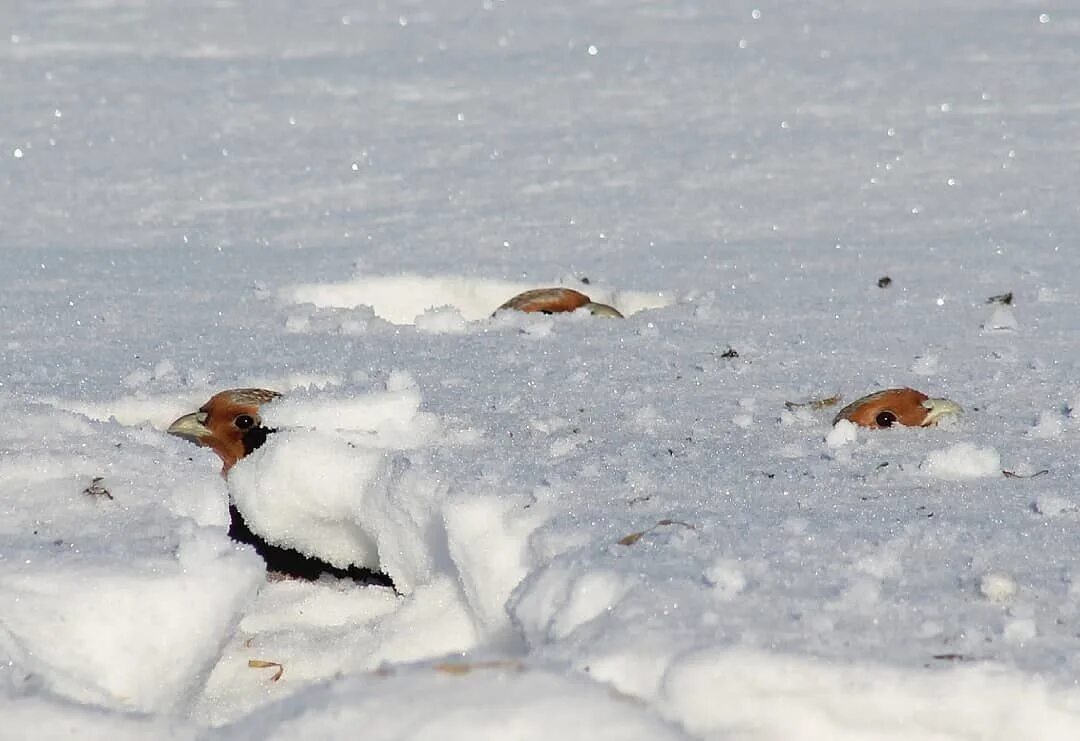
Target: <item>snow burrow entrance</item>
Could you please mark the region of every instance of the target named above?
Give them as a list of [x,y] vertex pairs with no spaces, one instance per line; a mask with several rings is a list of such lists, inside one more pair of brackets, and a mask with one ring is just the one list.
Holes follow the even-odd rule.
[[555,281],[543,283],[487,280],[455,276],[434,277],[409,274],[391,276],[360,276],[341,282],[300,284],[284,289],[281,295],[286,301],[298,304],[309,303],[318,308],[354,308],[369,305],[377,316],[393,324],[414,325],[417,317],[432,309],[449,306],[459,311],[464,320],[474,321],[487,318],[510,297],[527,290],[560,285],[574,288],[590,296],[594,301],[613,305],[626,316],[648,309],[660,308],[674,303],[674,296],[664,291],[630,291],[580,283]]

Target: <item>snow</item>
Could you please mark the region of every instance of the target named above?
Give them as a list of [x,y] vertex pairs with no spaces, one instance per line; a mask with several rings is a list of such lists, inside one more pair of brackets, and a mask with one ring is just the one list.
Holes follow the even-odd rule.
[[996,476],[1001,475],[1001,463],[999,453],[991,447],[981,448],[969,442],[960,442],[943,449],[930,451],[921,467],[931,476],[947,480],[953,480]]
[[[21,4],[0,41],[0,363],[0,738],[354,738],[410,738],[1071,739],[1080,736],[1080,581],[1078,271],[1075,151],[1080,15],[1001,0],[717,3],[554,2],[121,2]],[[216,455],[163,432],[219,390],[259,386],[285,394],[262,411],[275,434],[222,479]],[[230,498],[270,538],[337,563],[378,567],[395,586],[276,580],[252,550],[227,538]],[[905,386],[959,402],[965,414],[936,428],[871,430],[831,421],[837,407],[876,390]],[[625,319],[492,312],[517,292],[566,285],[620,310]]]

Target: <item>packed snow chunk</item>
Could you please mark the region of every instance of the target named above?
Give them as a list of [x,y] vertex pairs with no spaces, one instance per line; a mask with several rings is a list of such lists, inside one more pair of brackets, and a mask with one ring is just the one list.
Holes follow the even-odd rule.
[[391,449],[403,449],[424,446],[439,434],[441,426],[437,417],[420,410],[422,399],[414,381],[411,386],[401,386],[401,382],[391,378],[387,384],[396,384],[394,388],[356,396],[337,394],[315,393],[299,390],[264,406],[262,410],[263,421],[268,427],[285,430],[311,428],[332,432],[361,446]]
[[933,477],[945,480],[957,480],[1001,476],[1000,454],[992,447],[980,448],[969,442],[961,442],[947,448],[930,452],[921,465],[921,469]]
[[1055,438],[1061,435],[1065,428],[1064,420],[1060,414],[1054,411],[1041,411],[1033,426],[1028,432],[1029,436],[1036,439],[1050,439]]
[[486,632],[508,629],[509,623],[507,603],[512,591],[526,575],[530,565],[527,553],[527,537],[545,520],[547,507],[538,504],[532,496],[458,494],[450,498],[443,510],[448,548],[464,593],[478,621],[478,626]]
[[[269,542],[322,559],[338,567],[357,566],[380,570],[390,576],[398,590],[405,594],[437,573],[452,574],[457,572],[447,550],[446,534],[439,520],[449,485],[421,463],[415,465],[404,451],[382,450],[385,441],[373,441],[368,433],[341,429],[310,429],[283,426],[259,449],[239,462],[230,472],[229,485],[233,500],[249,526]],[[336,424],[355,425],[354,420],[337,418]],[[297,414],[312,412],[302,406],[294,408]]]
[[517,591],[511,605],[514,618],[530,641],[536,644],[563,640],[580,627],[606,614],[632,589],[634,577],[608,570],[588,570],[565,559],[561,559],[530,576]]
[[428,659],[434,656],[457,654],[476,648],[483,636],[477,632],[477,620],[465,602],[459,583],[449,575],[441,574],[418,586],[402,600],[401,604],[391,615],[379,621],[369,655],[364,661],[364,668],[372,670],[389,663],[395,664]]
[[1003,603],[1011,601],[1016,595],[1018,591],[1018,586],[1015,580],[1011,575],[1001,572],[988,572],[980,579],[979,588],[982,595],[992,602]]
[[[446,575],[420,587],[404,599],[389,588],[356,585],[346,580],[313,582],[290,580],[267,583],[242,619],[238,629],[207,682],[206,686],[190,716],[212,726],[232,722],[263,706],[274,703],[332,677],[376,671],[385,666],[458,654],[476,647],[478,638],[472,617],[464,603],[457,583]],[[250,666],[250,662],[275,662],[270,666]],[[272,679],[278,670],[283,671],[279,682]]]
[[34,676],[46,690],[80,702],[142,712],[176,712],[185,708],[192,700],[264,576],[262,562],[251,551],[235,548],[214,530],[198,530],[180,542],[177,559],[165,554],[153,555],[135,546],[113,557],[93,559],[74,553],[57,552],[53,557],[21,557],[0,559],[0,661],[13,671]]
[[443,306],[426,310],[420,315],[416,317],[415,325],[418,330],[431,334],[460,334],[467,331],[467,322],[459,309],[451,306]]
[[845,419],[840,419],[827,434],[825,438],[826,446],[831,449],[838,449],[857,441],[858,437],[858,427],[852,421]]
[[233,500],[249,527],[273,544],[294,549],[342,568],[352,565],[374,569],[380,566],[376,538],[370,523],[365,523],[361,515],[366,499],[386,497],[391,475],[391,459],[384,451],[354,447],[335,435],[312,430],[276,431],[268,443],[238,463],[229,474],[229,487]]
[[731,737],[793,741],[827,739],[839,741],[978,738],[999,741],[1018,739],[1073,739],[1080,724],[1080,692],[1070,688],[1057,689],[1036,676],[1007,672],[993,665],[960,665],[935,671],[898,669],[870,663],[833,662],[739,648],[714,648],[692,653],[675,661],[665,677],[661,709],[693,734],[713,738]]
[[673,741],[689,738],[639,703],[612,692],[610,688],[581,677],[569,677],[533,667],[515,660],[479,660],[455,659],[442,663],[398,668],[375,674],[346,678],[305,691],[206,736],[206,741],[291,741],[300,737],[329,741],[351,741],[360,735],[366,741],[546,741]]
[[228,507],[218,463],[201,458],[192,446],[160,431],[95,421],[46,406],[3,404],[6,424],[0,430],[0,542],[0,666],[33,678],[38,687],[64,698],[126,710],[172,712],[184,709],[201,683],[265,572],[261,561],[247,549],[237,550],[227,536]]

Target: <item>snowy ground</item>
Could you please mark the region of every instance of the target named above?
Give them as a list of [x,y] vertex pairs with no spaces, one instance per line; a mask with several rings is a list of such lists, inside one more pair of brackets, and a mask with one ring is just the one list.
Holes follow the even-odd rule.
[[[56,1],[19,4],[0,18],[0,711],[0,738],[347,738],[394,739],[1071,739],[1080,737],[1080,352],[1080,158],[1080,13],[1067,4],[970,0],[700,2],[434,0],[430,2]],[[380,563],[399,591],[339,582],[267,582],[260,559],[226,538],[227,498],[324,514],[341,550]],[[265,415],[284,430],[222,480],[216,457],[162,431],[217,390],[258,385],[287,393]],[[829,432],[833,410],[784,406],[841,393],[845,400],[898,384],[959,401],[967,414],[948,428]],[[489,313],[517,290],[561,283],[626,312],[627,320]]]

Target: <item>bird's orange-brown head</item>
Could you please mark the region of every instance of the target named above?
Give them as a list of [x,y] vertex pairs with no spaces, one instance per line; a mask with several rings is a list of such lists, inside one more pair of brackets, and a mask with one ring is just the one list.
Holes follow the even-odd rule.
[[615,318],[622,318],[622,314],[613,307],[592,301],[589,296],[570,288],[559,287],[528,290],[509,299],[496,310],[514,310],[531,313],[536,312],[548,314],[570,312],[583,308],[596,316]]
[[168,429],[169,433],[214,450],[223,461],[223,474],[227,473],[237,461],[260,446],[273,430],[263,426],[260,413],[262,405],[281,396],[278,392],[262,389],[247,388],[226,390],[216,394],[197,411],[183,416],[174,421]]
[[858,399],[840,410],[833,421],[834,425],[842,419],[846,419],[860,426],[874,428],[886,428],[896,425],[916,427],[924,427],[936,425],[943,417],[959,415],[963,411],[959,405],[949,399],[939,398],[930,398],[926,394],[910,388],[895,388],[876,392]]

